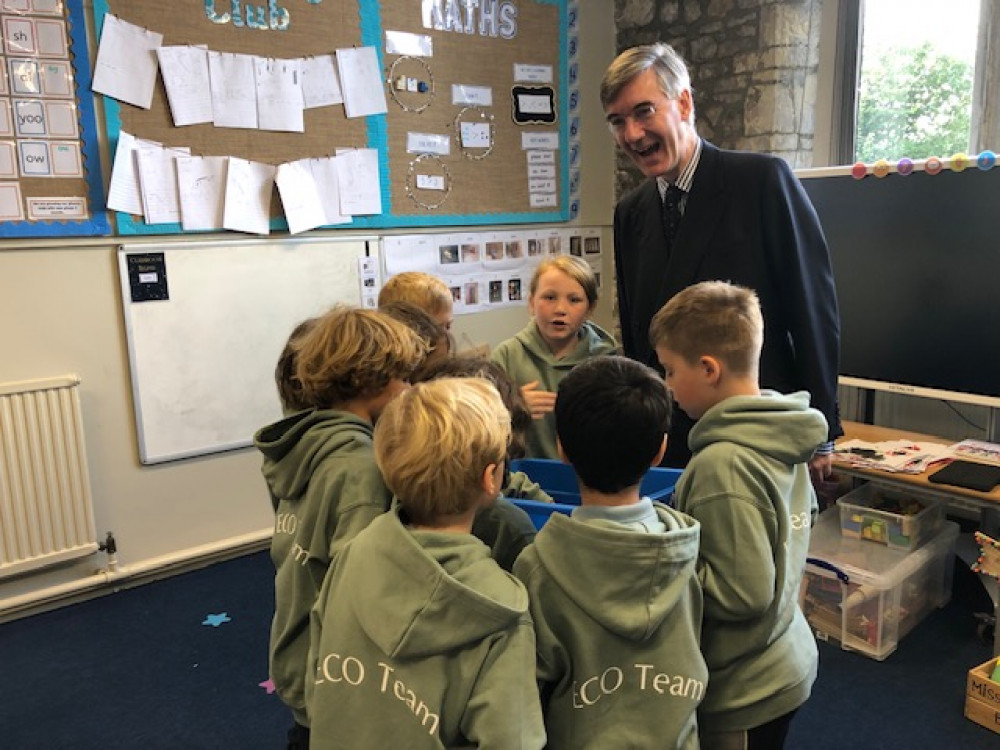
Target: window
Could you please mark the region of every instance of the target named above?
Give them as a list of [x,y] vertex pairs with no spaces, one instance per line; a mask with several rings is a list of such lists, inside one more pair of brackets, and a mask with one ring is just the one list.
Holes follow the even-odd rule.
[[931,156],[946,158],[959,151],[973,155],[986,148],[999,149],[997,114],[998,83],[996,49],[1000,36],[1000,0],[844,0],[839,18],[838,83],[840,122],[834,153],[837,163],[872,162],[882,158],[894,161],[906,156],[917,160]]

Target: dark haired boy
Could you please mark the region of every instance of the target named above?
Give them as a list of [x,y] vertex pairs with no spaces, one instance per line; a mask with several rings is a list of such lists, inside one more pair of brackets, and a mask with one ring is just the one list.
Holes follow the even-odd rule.
[[696,710],[704,694],[708,673],[698,645],[703,601],[695,570],[700,534],[698,521],[640,495],[640,483],[647,470],[663,457],[671,407],[663,381],[648,367],[620,356],[590,359],[574,368],[559,385],[555,413],[560,455],[576,469],[583,503],[569,516],[554,514],[515,563],[514,572],[528,587],[536,633],[537,667],[550,746],[573,749],[624,747],[697,748]]

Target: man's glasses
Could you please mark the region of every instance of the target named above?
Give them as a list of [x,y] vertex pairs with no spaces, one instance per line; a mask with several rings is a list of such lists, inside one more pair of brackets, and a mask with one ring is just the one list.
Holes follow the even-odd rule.
[[[637,125],[641,127],[645,127],[652,122],[657,110],[657,105],[650,102],[645,102],[638,105],[629,113],[625,115],[619,115],[615,114],[611,115],[607,118],[607,125],[610,131],[615,134],[620,134],[625,130],[630,119]],[[664,106],[668,100],[664,100],[663,104],[659,106]]]

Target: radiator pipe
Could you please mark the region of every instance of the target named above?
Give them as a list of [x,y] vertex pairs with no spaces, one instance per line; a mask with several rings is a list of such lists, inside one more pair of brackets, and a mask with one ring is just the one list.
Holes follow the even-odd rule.
[[107,570],[110,572],[116,572],[118,569],[117,544],[112,532],[108,531],[105,542],[98,545],[98,549],[107,553]]
[[[137,586],[145,576],[150,581],[175,573],[204,566],[212,562],[228,559],[266,548],[272,534],[272,528],[262,530],[141,561],[131,565],[119,566],[116,559],[112,570],[110,558],[107,567],[96,571],[87,577],[0,600],[0,622],[6,621],[35,612],[30,610],[52,609],[59,602],[76,596],[90,593],[96,595],[104,588],[116,587],[120,584],[130,582]],[[113,536],[109,535],[110,540],[114,542]]]

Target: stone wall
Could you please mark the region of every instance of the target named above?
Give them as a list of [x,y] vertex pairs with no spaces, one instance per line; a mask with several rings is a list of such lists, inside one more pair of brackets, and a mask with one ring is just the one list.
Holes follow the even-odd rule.
[[[814,131],[815,92],[817,79],[821,0],[614,0],[618,51],[639,44],[663,41],[673,45],[688,63],[694,91],[696,122],[699,134],[720,147],[770,153],[784,158],[794,168],[811,166]],[[620,153],[616,171],[616,195],[621,195],[642,177]]]

